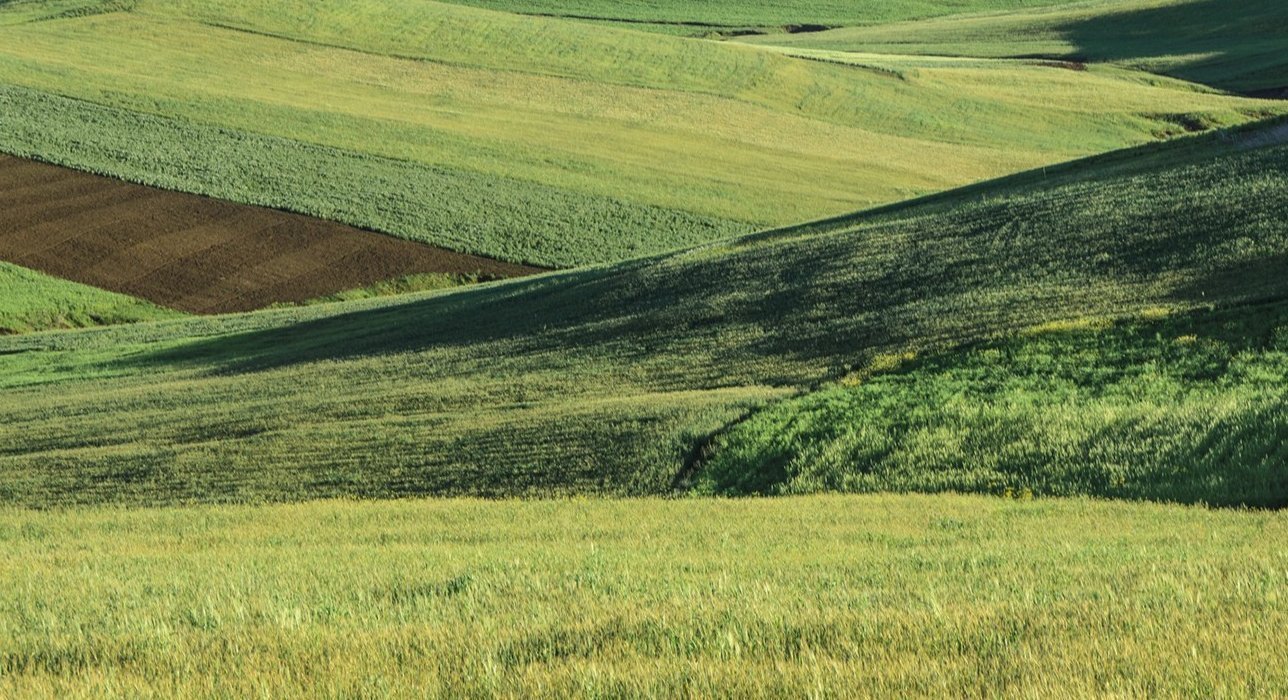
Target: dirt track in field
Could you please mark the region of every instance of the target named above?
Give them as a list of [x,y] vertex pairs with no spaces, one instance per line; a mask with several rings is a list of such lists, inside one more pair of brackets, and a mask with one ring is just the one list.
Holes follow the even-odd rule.
[[0,259],[67,279],[143,298],[173,308],[200,314],[250,310],[281,302],[298,302],[419,272],[476,274],[485,279],[531,274],[541,270],[453,252],[305,216],[157,189],[0,154]]

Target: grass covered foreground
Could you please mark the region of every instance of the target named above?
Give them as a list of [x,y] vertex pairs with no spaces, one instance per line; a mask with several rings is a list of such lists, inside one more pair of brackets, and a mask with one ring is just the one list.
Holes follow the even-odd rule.
[[181,317],[178,312],[156,306],[146,301],[59,279],[0,261],[0,335],[60,328],[71,328]]
[[740,45],[678,38],[429,2],[264,3],[260,1],[142,2],[94,6],[114,11],[0,26],[0,149],[174,189],[298,211],[468,252],[559,268],[653,254],[746,232],[840,213],[1177,134],[1179,122],[1201,129],[1237,124],[1284,110],[1283,104],[1218,95],[1187,83],[1118,68],[1072,71],[1038,62],[1000,61],[934,65],[887,58],[879,71]]
[[1070,695],[1267,697],[1288,692],[1288,640],[1281,632],[1288,623],[1288,515],[1076,500],[1021,501],[944,495],[820,497],[729,501],[699,499],[512,502],[432,501],[142,510],[86,509],[46,512],[0,509],[0,541],[8,565],[0,569],[0,694],[27,697],[448,697],[556,695],[586,697],[717,695],[916,696]]
[[859,375],[803,397],[777,403],[721,436],[696,477],[698,491],[732,493],[943,491],[1033,495],[1089,494],[1104,497],[1282,508],[1288,505],[1288,306],[1281,303],[1216,313],[1207,312],[1157,320],[1052,324],[1007,341],[927,358],[880,358],[884,369],[873,376]]
[[1288,296],[1283,267],[1288,255],[1288,132],[1281,121],[1097,158],[881,210],[636,261],[448,292],[82,332],[32,335],[0,340],[0,500],[25,505],[306,500],[326,496],[651,494],[671,491],[709,435],[777,400],[842,377],[884,355],[920,352],[1002,336],[1051,321],[1248,304]]

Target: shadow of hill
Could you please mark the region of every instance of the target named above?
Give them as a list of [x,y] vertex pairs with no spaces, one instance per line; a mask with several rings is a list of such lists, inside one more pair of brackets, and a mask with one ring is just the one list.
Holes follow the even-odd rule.
[[748,379],[770,383],[801,383],[820,379],[820,366],[839,373],[877,353],[908,344],[948,344],[1054,319],[1132,312],[1157,305],[1239,304],[1288,294],[1288,146],[1245,149],[1214,136],[1135,152],[1047,180],[1031,179],[1013,189],[882,212],[845,228],[808,236],[763,237],[612,266],[550,275],[246,333],[213,337],[128,360],[148,366],[194,363],[215,372],[260,370],[300,363],[452,348],[474,357],[542,355],[565,363],[612,348],[615,359],[683,366],[688,386]]
[[1058,27],[1076,47],[1078,58],[1095,61],[1129,62],[1174,57],[1161,72],[1180,78],[1234,92],[1265,91],[1288,87],[1288,4],[1280,0],[1197,0],[1173,5],[1105,14]]

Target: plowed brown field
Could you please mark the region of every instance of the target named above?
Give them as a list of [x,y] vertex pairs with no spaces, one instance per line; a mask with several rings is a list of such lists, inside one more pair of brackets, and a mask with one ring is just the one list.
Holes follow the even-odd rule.
[[143,298],[176,309],[203,314],[250,310],[279,302],[297,302],[416,273],[464,273],[492,279],[535,273],[538,269],[450,251],[305,216],[157,189],[0,154],[0,259],[68,279]]

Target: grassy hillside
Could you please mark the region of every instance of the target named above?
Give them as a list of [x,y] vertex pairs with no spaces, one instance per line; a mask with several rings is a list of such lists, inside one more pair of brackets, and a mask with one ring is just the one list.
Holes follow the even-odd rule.
[[0,109],[6,124],[0,148],[148,183],[308,213],[469,252],[556,267],[617,260],[901,199],[1031,167],[1144,142],[1176,132],[1178,119],[1202,126],[1231,124],[1288,108],[1278,103],[1236,99],[1118,69],[1077,72],[1022,62],[950,65],[898,64],[868,70],[725,43],[696,41],[426,2],[265,3],[258,0],[144,2],[126,11],[0,27]]
[[59,279],[0,261],[0,335],[58,328],[70,328],[173,318],[182,315],[177,312],[161,308],[142,300]]
[[147,503],[305,499],[331,495],[654,493],[668,490],[704,437],[768,402],[861,367],[882,355],[970,341],[1055,320],[1250,302],[1288,294],[1283,268],[1288,251],[1288,131],[1282,123],[1111,155],[879,211],[639,261],[404,299],[367,301],[100,331],[21,337],[0,342],[0,498],[33,506],[75,502]]
[[768,409],[723,435],[695,478],[700,491],[731,493],[797,493],[815,491],[943,491],[1048,495],[1069,494],[1283,508],[1288,505],[1288,305],[1282,304],[1124,324],[1088,323],[1039,330],[1018,339],[925,359],[910,359],[897,368],[866,379],[859,377]]
[[1288,5],[1276,0],[1095,0],[1088,2],[1018,12],[949,17],[871,27],[853,27],[818,33],[767,37],[748,37],[749,41],[809,48],[902,54],[910,53],[983,57],[1045,56],[1103,63],[1114,63],[1236,91],[1281,91],[1288,88]]
[[0,509],[0,632],[0,695],[23,697],[380,697],[796,695],[805,686],[824,697],[1050,695],[1275,696],[1287,688],[1288,600],[1282,595],[1288,515],[1074,501],[1020,502],[985,498],[872,496],[749,500],[317,503],[292,506],[38,512]]

